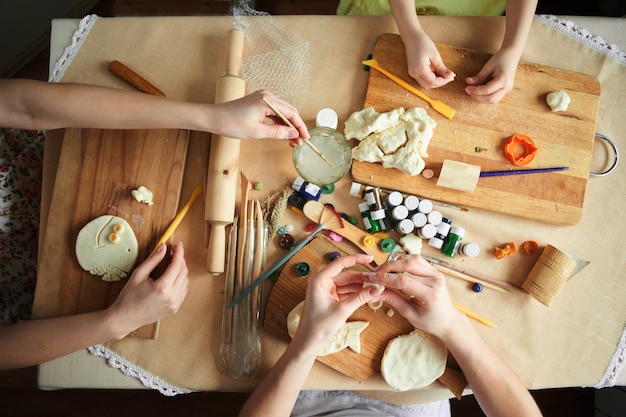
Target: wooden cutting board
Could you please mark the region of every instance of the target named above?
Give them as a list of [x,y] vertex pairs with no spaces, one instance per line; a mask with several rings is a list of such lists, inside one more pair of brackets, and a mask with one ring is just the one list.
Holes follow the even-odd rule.
[[[419,175],[412,177],[394,169],[386,169],[380,164],[353,161],[352,174],[355,181],[417,195],[458,205],[478,208],[559,225],[577,224],[582,215],[600,97],[600,83],[596,78],[556,68],[524,62],[519,63],[514,89],[497,104],[481,104],[469,97],[464,91],[466,76],[476,75],[491,55],[448,45],[437,45],[444,61],[457,75],[455,81],[441,88],[424,90],[408,76],[404,45],[397,34],[382,34],[375,46],[373,56],[382,67],[422,90],[431,97],[442,101],[458,111],[451,121],[431,109],[428,104],[402,88],[374,69],[370,69],[370,77],[364,107],[371,107],[380,112],[398,108],[424,107],[437,124],[428,151],[426,166],[438,174],[443,160],[448,159],[481,166],[483,171],[515,169],[503,155],[503,145],[508,137],[516,133],[528,134],[540,148],[533,162],[524,168],[570,166],[568,171],[527,175],[481,178],[474,192],[469,193],[436,186],[436,177],[428,180]],[[558,90],[565,90],[572,99],[567,111],[553,113],[545,102],[546,94]],[[478,147],[486,150],[477,152]]]
[[[361,334],[361,353],[357,354],[348,348],[334,354],[317,357],[319,361],[356,380],[365,381],[380,370],[380,362],[385,349],[389,341],[397,336],[411,332],[414,328],[408,321],[397,312],[391,317],[387,314],[391,307],[384,304],[380,309],[375,311],[367,306],[362,306],[350,317],[348,321],[369,321],[369,325]],[[306,262],[310,265],[312,274],[327,264],[326,255],[331,252],[338,251],[345,255],[357,253],[358,249],[349,244],[337,244],[321,234],[302,249],[285,265],[278,279],[272,288],[265,315],[264,330],[286,341],[290,340],[287,330],[286,323],[288,313],[305,298],[307,282],[307,277],[301,278],[295,273],[295,267],[298,262]],[[366,266],[356,266],[355,269],[364,269]]]
[[[128,279],[113,283],[105,282],[83,270],[78,263],[75,253],[75,243],[78,233],[83,226],[94,218],[107,214],[124,218],[133,228],[139,243],[138,264],[145,259],[176,214],[186,158],[188,131],[178,130],[123,130],[65,129],[43,245],[40,249],[40,259],[35,297],[44,297],[47,303],[36,302],[32,318],[42,318],[67,315],[98,310],[108,307],[115,299]],[[150,206],[136,201],[130,192],[141,185],[145,186],[154,193],[154,205]],[[144,337],[155,337],[156,325],[142,327],[134,335]]]

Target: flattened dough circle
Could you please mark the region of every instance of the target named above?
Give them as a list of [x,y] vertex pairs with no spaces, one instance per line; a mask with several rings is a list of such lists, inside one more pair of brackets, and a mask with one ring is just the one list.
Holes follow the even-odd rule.
[[104,281],[118,281],[128,276],[132,270],[138,257],[138,242],[131,226],[122,218],[111,215],[103,215],[89,222],[81,229],[77,237],[75,250],[78,262],[82,268],[92,274],[101,276]]
[[445,370],[447,355],[447,347],[437,338],[420,330],[415,330],[409,334],[396,337],[389,342],[385,350],[381,363],[381,373],[386,382],[392,387],[401,391],[416,389],[429,385],[442,375]]

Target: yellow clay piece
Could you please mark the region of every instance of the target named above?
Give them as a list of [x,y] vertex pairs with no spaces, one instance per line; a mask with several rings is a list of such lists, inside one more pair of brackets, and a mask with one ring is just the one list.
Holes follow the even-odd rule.
[[114,233],[111,233],[108,238],[111,243],[119,243],[121,240],[118,234]]
[[301,216],[306,217],[303,211],[300,209],[294,206],[290,206],[291,210],[295,213]]
[[373,236],[380,239],[381,240],[383,240],[390,237],[389,236],[387,233],[380,231],[379,232],[373,233],[372,236]]

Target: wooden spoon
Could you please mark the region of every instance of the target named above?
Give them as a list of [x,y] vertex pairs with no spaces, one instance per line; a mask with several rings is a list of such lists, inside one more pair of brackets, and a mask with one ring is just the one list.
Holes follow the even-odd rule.
[[[365,231],[343,220],[339,215],[328,215],[328,211],[323,204],[313,201],[309,201],[304,205],[303,210],[306,217],[317,223],[325,223],[325,229],[334,231],[342,236],[351,242],[359,248],[365,253],[373,256],[375,264],[379,265],[387,261],[389,253],[383,252],[380,248],[381,238],[371,235]],[[368,247],[364,242],[365,237],[374,239],[374,244]]]

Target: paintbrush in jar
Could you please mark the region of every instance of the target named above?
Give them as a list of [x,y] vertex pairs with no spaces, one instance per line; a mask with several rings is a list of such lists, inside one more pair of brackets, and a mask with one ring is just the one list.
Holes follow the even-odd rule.
[[[335,168],[334,164],[325,156],[321,152],[316,146],[307,139],[302,138],[303,142],[320,157],[332,168]],[[295,126],[275,107],[263,96],[263,101],[275,112],[280,119],[290,127],[295,129]]]
[[255,288],[261,284],[273,274],[277,270],[286,263],[299,251],[322,231],[326,228],[326,221],[333,219],[339,218],[338,222],[344,223],[338,213],[327,207],[323,208],[320,218],[320,222],[316,229],[299,242],[293,248],[266,271],[250,285],[228,305],[228,308],[233,308],[242,300],[252,292]]

